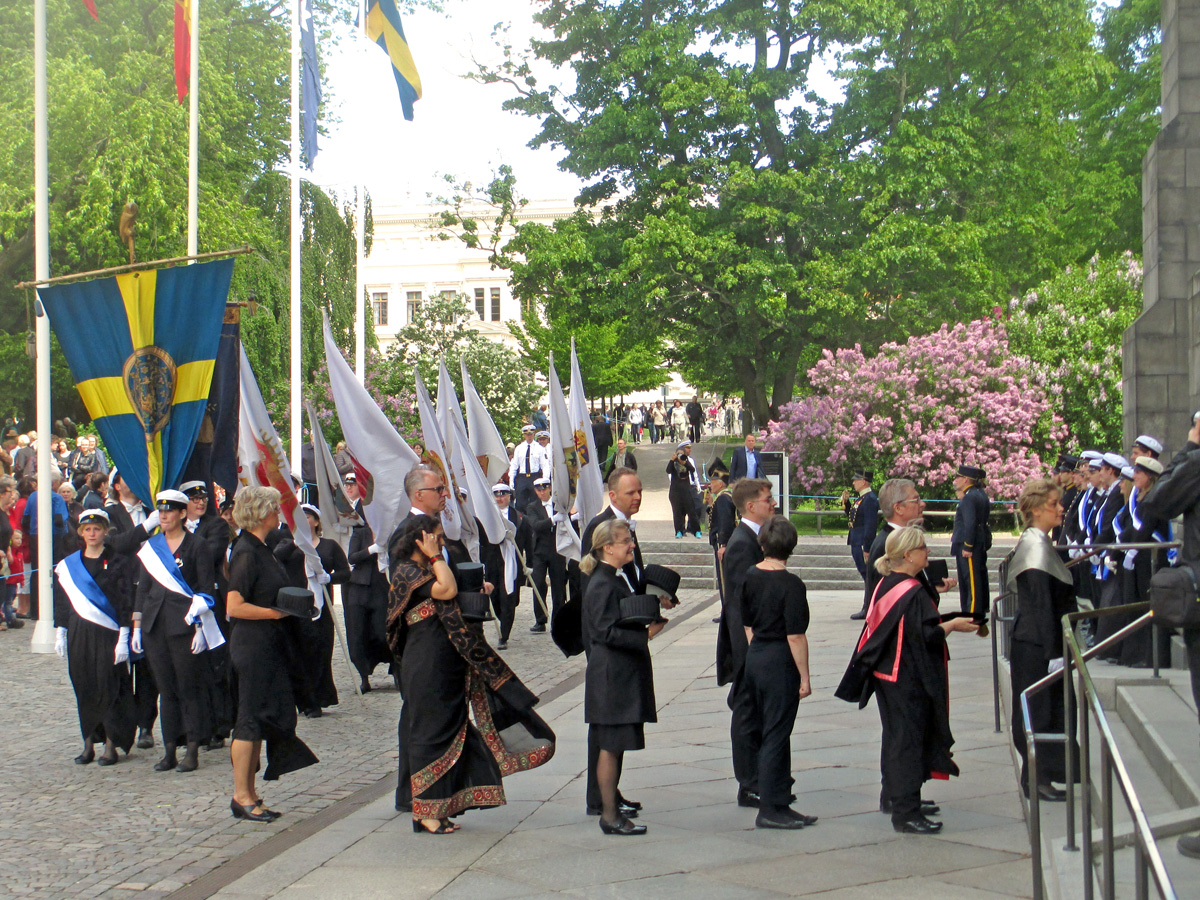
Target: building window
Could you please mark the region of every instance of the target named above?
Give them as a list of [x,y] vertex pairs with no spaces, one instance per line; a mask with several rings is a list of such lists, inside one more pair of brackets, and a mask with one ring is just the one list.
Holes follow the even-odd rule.
[[501,290],[497,287],[490,288],[491,312],[491,321],[496,322],[501,321],[500,302]]
[[408,291],[406,294],[407,316],[407,324],[413,323],[416,317],[416,314],[422,300],[422,293],[419,291]]
[[374,325],[379,326],[388,326],[388,296],[387,292],[373,292],[371,297]]
[[486,320],[485,299],[485,290],[482,288],[474,288],[476,313],[481,321]]
[[457,292],[452,289],[439,291],[439,295],[442,300],[449,301],[454,301],[457,297]]

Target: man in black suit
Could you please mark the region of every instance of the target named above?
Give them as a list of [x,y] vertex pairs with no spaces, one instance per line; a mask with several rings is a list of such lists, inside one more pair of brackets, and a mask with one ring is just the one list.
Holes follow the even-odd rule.
[[607,460],[613,444],[613,437],[611,428],[602,412],[596,412],[592,418],[592,431],[597,457],[601,465]]
[[[481,543],[480,550],[481,560],[484,564],[487,581],[493,584],[492,603],[500,623],[500,637],[496,649],[505,651],[515,618],[515,609],[519,602],[520,586],[523,580],[518,561],[517,575],[511,592],[506,589],[504,553],[502,546],[490,543],[481,529]],[[509,485],[501,482],[493,485],[492,492],[496,503],[503,515],[516,529],[514,540],[517,547],[523,547],[526,540],[525,533],[528,528],[523,514],[512,505],[513,490]]]
[[703,423],[705,415],[703,408],[699,401],[698,395],[694,395],[693,399],[686,405],[685,410],[689,424],[689,439],[694,443],[699,443],[702,437]]
[[860,470],[855,472],[852,477],[852,486],[859,496],[852,502],[847,492],[842,494],[842,500],[849,522],[849,530],[847,542],[851,549],[852,557],[860,576],[866,579],[866,562],[878,529],[879,511],[879,498],[871,488],[867,473]]
[[539,478],[534,482],[535,498],[528,503],[524,511],[531,531],[531,554],[532,558],[530,578],[540,594],[545,599],[548,578],[552,602],[551,609],[547,610],[535,600],[535,623],[530,629],[531,633],[545,634],[548,616],[557,612],[566,601],[566,560],[558,553],[556,545],[556,524],[566,520],[564,512],[553,510],[549,478]]
[[371,692],[370,676],[377,665],[391,660],[391,653],[386,642],[386,618],[388,579],[379,569],[376,539],[362,512],[362,493],[354,471],[344,475],[343,486],[347,499],[353,504],[359,519],[353,528],[346,556],[352,568],[350,577],[343,594],[343,614],[345,622],[347,650],[360,677],[360,693]]
[[730,483],[735,482],[743,478],[758,478],[761,474],[759,455],[756,449],[756,435],[752,432],[745,437],[744,445],[735,449],[732,455],[730,465]]
[[762,738],[761,719],[757,714],[752,693],[745,683],[744,666],[748,646],[739,599],[742,585],[750,568],[763,560],[764,555],[758,540],[759,529],[775,514],[776,503],[770,482],[763,479],[744,478],[733,486],[733,500],[742,520],[731,534],[722,559],[724,570],[727,602],[723,603],[716,657],[718,685],[732,684],[727,702],[732,712],[731,729],[733,768],[739,784],[737,800],[739,806],[754,807],[759,806],[757,761]]
[[721,604],[725,603],[726,593],[722,561],[728,543],[737,525],[737,514],[731,490],[727,482],[727,473],[722,469],[710,468],[709,484],[712,495],[712,504],[710,518],[710,543],[713,548],[716,576]]

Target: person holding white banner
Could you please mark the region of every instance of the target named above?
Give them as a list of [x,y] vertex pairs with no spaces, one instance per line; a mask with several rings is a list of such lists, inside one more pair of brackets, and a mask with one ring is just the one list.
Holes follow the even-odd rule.
[[[200,653],[225,643],[211,611],[214,604],[215,576],[209,545],[183,528],[189,499],[178,490],[166,490],[155,496],[161,533],[150,538],[137,553],[141,568],[133,614],[131,648],[136,653],[145,652],[159,690],[160,726],[164,744],[164,757],[153,767],[158,773],[174,769],[188,773],[197,769],[199,743],[208,741],[214,733],[208,689],[209,671]],[[176,757],[176,745],[186,742],[187,752],[181,763]]]
[[103,544],[109,528],[109,517],[103,510],[93,509],[82,513],[78,530],[84,548],[68,556],[55,567],[54,618],[56,629],[56,651],[67,659],[68,669],[75,695],[84,748],[74,762],[85,765],[95,760],[94,743],[100,740],[105,747],[98,764],[104,767],[116,763],[118,747],[127,754],[135,740],[136,718],[129,667],[132,584],[128,560]]

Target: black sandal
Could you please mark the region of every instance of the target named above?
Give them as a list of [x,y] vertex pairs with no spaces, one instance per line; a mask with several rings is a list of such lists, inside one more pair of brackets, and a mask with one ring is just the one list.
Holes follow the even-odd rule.
[[438,829],[430,829],[426,827],[421,819],[413,819],[413,829],[414,833],[427,834],[447,834],[455,832],[459,828],[447,821],[439,821]]

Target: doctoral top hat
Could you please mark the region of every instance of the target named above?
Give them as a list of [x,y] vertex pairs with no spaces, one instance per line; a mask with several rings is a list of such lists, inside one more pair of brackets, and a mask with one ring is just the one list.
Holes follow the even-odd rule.
[[957,474],[961,476],[973,479],[977,481],[985,479],[985,470],[978,467],[966,465],[960,465],[957,470]]

